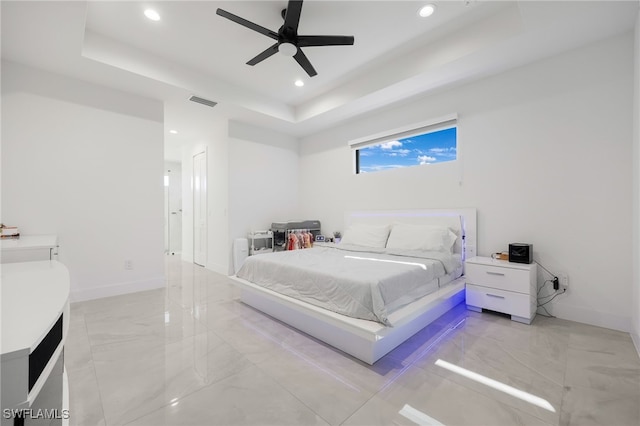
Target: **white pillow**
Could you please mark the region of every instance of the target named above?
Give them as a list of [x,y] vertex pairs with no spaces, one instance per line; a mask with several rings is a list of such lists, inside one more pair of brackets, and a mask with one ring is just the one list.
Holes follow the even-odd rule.
[[448,228],[444,227],[424,225],[394,224],[389,236],[386,247],[394,249],[436,251],[451,252],[453,246],[458,236]]
[[381,226],[377,226],[361,224],[356,224],[349,227],[345,232],[341,241],[341,243],[348,244],[352,244],[369,247],[384,248],[386,244],[389,235],[390,227],[389,225]]

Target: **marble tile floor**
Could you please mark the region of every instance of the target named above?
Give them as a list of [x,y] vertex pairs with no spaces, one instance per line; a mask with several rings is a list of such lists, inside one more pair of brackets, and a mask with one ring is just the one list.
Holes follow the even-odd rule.
[[72,304],[69,334],[64,357],[69,379],[71,425],[380,425],[636,425],[640,425],[640,361],[629,334],[553,318],[537,317],[529,327],[494,314],[470,312],[461,304],[405,342],[371,367],[239,302],[239,293],[229,278],[172,257],[166,260],[166,288]]

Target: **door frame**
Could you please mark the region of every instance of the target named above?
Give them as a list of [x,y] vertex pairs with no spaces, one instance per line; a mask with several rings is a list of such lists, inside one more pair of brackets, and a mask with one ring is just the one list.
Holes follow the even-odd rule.
[[[207,253],[208,247],[207,241],[208,229],[208,185],[207,150],[206,149],[193,155],[192,183],[193,213],[193,263],[202,266],[206,266]],[[196,240],[200,226],[196,221],[197,206],[202,212],[202,206],[198,206],[197,202],[204,203],[204,214],[202,218],[204,221],[204,235],[197,238],[205,238],[200,243],[204,246],[203,255],[204,259],[199,259],[202,263],[196,262],[197,255],[200,251],[196,252]],[[198,181],[198,190],[205,192],[196,198],[196,162],[200,156],[204,157],[202,164],[202,170],[199,170],[201,180]]]

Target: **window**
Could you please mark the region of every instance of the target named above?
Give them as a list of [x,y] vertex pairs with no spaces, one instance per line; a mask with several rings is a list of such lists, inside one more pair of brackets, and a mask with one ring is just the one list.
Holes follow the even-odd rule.
[[381,135],[376,135],[350,142],[351,147],[355,150],[355,174],[376,172],[385,170],[449,162],[457,159],[457,116],[451,118],[441,119],[408,127],[410,130],[400,129]]

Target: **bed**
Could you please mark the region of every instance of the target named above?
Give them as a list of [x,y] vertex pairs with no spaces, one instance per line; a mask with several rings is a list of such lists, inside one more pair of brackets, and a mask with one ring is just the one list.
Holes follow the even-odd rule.
[[[345,234],[340,244],[249,257],[233,279],[241,288],[241,301],[369,364],[373,363],[444,313],[464,300],[464,259],[476,255],[476,210],[470,209],[456,209],[348,212],[345,216]],[[424,233],[429,235],[426,247]]]

